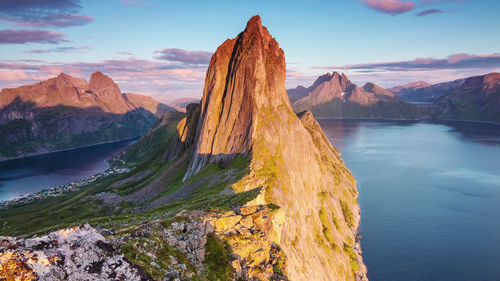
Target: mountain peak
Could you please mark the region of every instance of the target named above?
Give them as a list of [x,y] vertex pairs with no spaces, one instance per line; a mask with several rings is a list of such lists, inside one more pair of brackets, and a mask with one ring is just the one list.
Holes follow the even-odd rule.
[[89,82],[89,86],[91,90],[96,91],[94,90],[99,90],[110,87],[114,88],[115,85],[117,87],[113,80],[108,76],[105,75],[99,71],[98,71],[91,74]]
[[235,39],[227,40],[217,49],[213,56],[207,72],[200,116],[200,126],[197,135],[197,153],[191,162],[185,177],[188,178],[209,163],[214,162],[222,163],[230,161],[238,154],[246,153],[251,149],[253,141],[252,135],[256,129],[259,112],[265,107],[272,107],[285,104],[290,107],[289,101],[285,87],[286,65],[283,51],[262,24],[259,16],[254,16],[248,23],[244,31],[238,35]]
[[[300,229],[335,231],[330,242],[341,245],[347,241],[354,241],[353,231],[359,223],[359,209],[354,200],[357,193],[352,176],[344,166],[338,153],[328,141],[321,128],[310,113],[306,112],[297,117],[293,110],[285,90],[286,68],[284,52],[262,24],[259,17],[253,17],[248,23],[246,29],[234,39],[226,40],[213,55],[207,71],[203,95],[193,143],[194,147],[185,173],[184,180],[189,178],[209,164],[227,165],[238,155],[249,158],[248,174],[232,186],[234,192],[256,191],[260,194],[247,205],[275,204],[281,208],[282,220],[274,220],[270,228],[276,244],[282,246],[287,262],[285,271],[290,280],[353,280],[354,276],[365,276],[363,264],[350,268],[349,256],[344,253],[336,253],[334,248],[314,238],[315,232],[305,233]],[[340,201],[348,203],[354,219],[352,224],[334,225],[334,220],[321,218],[332,217],[342,209]],[[340,80],[347,82],[345,75],[335,74],[339,78],[323,84],[340,89]],[[317,194],[332,194],[320,200]],[[269,280],[273,272],[270,268],[268,277],[261,280]],[[325,267],[336,263],[339,268]],[[361,261],[361,257],[356,254],[356,259]]]
[[73,77],[63,72],[62,72],[56,77],[59,78],[73,78]]

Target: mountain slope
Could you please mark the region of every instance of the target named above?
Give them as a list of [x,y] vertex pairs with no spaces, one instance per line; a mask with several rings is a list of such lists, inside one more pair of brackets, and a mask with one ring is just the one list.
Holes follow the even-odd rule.
[[417,106],[404,102],[395,97],[393,93],[372,83],[366,83],[363,87],[359,87],[351,82],[345,75],[334,72],[332,75],[328,73],[319,77],[313,85],[307,89],[312,89],[311,94],[296,101],[293,105],[294,111],[299,112],[305,110],[310,110],[318,117],[349,118],[365,118],[414,119],[421,114]]
[[444,96],[452,92],[456,88],[460,87],[465,80],[466,79],[460,79],[458,80],[431,85],[421,81],[419,82],[415,82],[402,86],[396,87],[389,89],[392,92],[399,98],[405,101],[410,102],[435,102]]
[[435,105],[433,113],[436,119],[468,120],[473,121],[483,121],[500,123],[500,73],[491,73],[486,75],[472,77],[465,79],[461,85],[453,90],[447,95],[441,98]]
[[152,126],[156,119],[155,115],[171,109],[147,97],[128,94],[122,95],[118,86],[108,77],[99,72],[92,73],[88,85],[84,79],[75,78],[63,73],[56,77],[42,82],[13,89],[3,89],[0,93],[0,159],[29,155],[94,144],[102,142],[113,141],[140,136]]

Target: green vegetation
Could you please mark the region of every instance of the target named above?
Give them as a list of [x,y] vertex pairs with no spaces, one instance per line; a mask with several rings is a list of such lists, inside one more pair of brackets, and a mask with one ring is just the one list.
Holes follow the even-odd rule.
[[338,250],[338,245],[336,245],[335,240],[335,239],[329,226],[329,221],[328,216],[324,208],[321,208],[318,213],[318,215],[322,225],[322,231],[323,235],[330,245],[332,249],[337,250]]
[[193,274],[190,280],[202,280],[197,273],[197,269],[187,258],[186,254],[170,246],[161,236],[161,231],[159,228],[152,237],[147,237],[135,238],[121,245],[121,253],[131,262],[136,265],[153,278],[161,280],[165,275],[164,271],[167,271],[172,265],[172,261],[171,257],[176,259],[177,263],[186,265],[186,270]]
[[357,262],[356,258],[356,254],[349,245],[348,245],[344,243],[343,248],[345,253],[349,256],[351,269],[353,274],[355,274],[359,269],[359,265]]
[[155,128],[137,142],[128,148],[126,154],[120,158],[125,161],[130,165],[135,166],[142,164],[158,155],[158,154],[162,152],[168,147],[173,136],[174,136],[178,133],[176,126],[178,121],[182,118],[183,114],[175,112],[176,113],[170,113],[172,121]]
[[213,281],[224,281],[233,279],[233,275],[231,263],[232,259],[231,257],[232,253],[231,247],[227,241],[219,239],[214,233],[207,235],[207,242],[205,246],[205,264],[206,270],[204,274],[208,280]]
[[340,201],[340,202],[344,219],[349,227],[352,228],[354,225],[354,217],[352,212],[348,205],[345,201],[341,200]]
[[[54,107],[30,109],[37,117],[31,122],[24,119],[17,119],[0,126],[0,156],[11,157],[44,151],[55,151],[78,147],[93,145],[100,143],[130,139],[143,135],[154,124],[156,117],[151,113],[139,110],[131,111],[123,115],[115,114],[106,114],[99,112],[90,112],[86,109],[62,105]],[[89,131],[75,133],[68,128],[74,126],[88,126]]]
[[[233,194],[221,194],[222,191],[241,179],[248,172],[249,158],[239,156],[234,159],[225,169],[213,164],[207,166],[181,185],[171,184],[176,188],[182,188],[188,184],[196,184],[194,191],[185,198],[139,213],[133,212],[134,208],[130,203],[124,203],[119,210],[110,209],[101,203],[95,196],[101,192],[105,192],[112,183],[125,179],[136,173],[150,169],[156,171],[167,165],[175,165],[162,163],[159,159],[155,159],[126,174],[114,175],[103,178],[80,190],[59,196],[36,201],[23,205],[14,205],[0,210],[0,235],[17,235],[43,233],[61,228],[88,222],[94,225],[105,227],[119,227],[129,225],[135,225],[141,222],[157,218],[170,218],[182,210],[228,210],[254,199],[259,194],[259,189]],[[134,183],[126,188],[134,189]],[[145,181],[156,174],[152,173]],[[142,185],[144,181],[139,181],[138,185]],[[179,169],[184,169],[181,164]],[[174,180],[179,178],[174,176]]]

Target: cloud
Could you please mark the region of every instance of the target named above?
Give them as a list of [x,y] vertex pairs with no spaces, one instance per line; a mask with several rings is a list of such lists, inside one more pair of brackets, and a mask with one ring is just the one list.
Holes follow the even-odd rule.
[[161,55],[154,57],[157,59],[169,61],[179,62],[191,64],[209,64],[212,54],[211,52],[201,51],[190,51],[181,49],[173,48],[168,48],[160,50],[154,52]]
[[413,9],[415,2],[406,2],[399,0],[364,0],[364,3],[371,8],[379,12],[385,13],[393,15],[396,15],[405,13]]
[[92,49],[88,46],[85,46],[81,47],[61,47],[49,49],[36,49],[23,52],[25,53],[33,54],[48,53],[87,53],[89,49]]
[[123,55],[127,55],[131,56],[135,55],[131,52],[125,51],[119,51],[121,52],[116,52],[116,54]]
[[460,54],[454,54],[445,59],[423,58],[419,58],[407,61],[385,62],[381,62],[361,64],[352,65],[332,66],[323,67],[319,66],[313,67],[313,69],[345,69],[368,70],[402,71],[416,71],[434,69],[454,69],[477,68],[496,68],[500,67],[500,54],[476,55],[462,53]]
[[444,13],[445,11],[438,9],[429,9],[425,10],[415,15],[420,17],[429,15],[439,13]]
[[429,5],[442,3],[449,2],[463,2],[466,0],[422,0],[422,5]]
[[46,43],[57,44],[61,42],[70,42],[64,39],[65,34],[43,30],[24,30],[0,30],[0,44],[15,44],[38,43]]
[[28,80],[28,76],[26,74],[23,70],[0,70],[0,81],[17,81],[22,80],[20,81],[27,80]]
[[0,20],[5,22],[12,23],[17,26],[45,27],[49,26],[58,27],[62,27],[75,26],[87,24],[95,20],[92,17],[78,14],[82,7],[80,0],[24,0],[22,1],[0,1]]
[[93,17],[81,15],[69,14],[55,14],[46,17],[34,20],[22,21],[15,24],[16,26],[37,27],[45,27],[49,26],[56,27],[63,27],[84,25],[90,23],[95,19]]
[[[100,71],[110,76],[119,85],[122,92],[127,92],[140,93],[165,97],[160,100],[167,100],[187,96],[202,96],[206,67],[200,67],[199,65],[167,62],[168,61],[128,58],[126,59],[117,59],[94,62],[52,62],[17,60],[0,60],[0,70],[7,71],[2,77],[9,77],[9,79],[0,80],[0,89],[6,87],[17,87],[25,84],[38,82],[56,76],[62,71],[76,77],[89,77],[92,72]],[[19,75],[15,76],[11,71],[17,71]],[[26,77],[21,76],[21,71],[25,73]]]

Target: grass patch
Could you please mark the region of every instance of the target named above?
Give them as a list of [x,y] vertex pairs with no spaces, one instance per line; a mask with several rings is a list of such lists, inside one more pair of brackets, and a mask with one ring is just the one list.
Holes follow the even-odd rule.
[[354,217],[352,212],[348,205],[345,201],[341,200],[340,202],[342,211],[344,218],[344,219],[349,227],[352,228],[354,225]]
[[224,281],[233,279],[233,273],[231,263],[232,259],[231,257],[232,251],[231,247],[227,241],[219,239],[215,234],[211,233],[212,234],[207,235],[207,242],[205,246],[205,265],[206,269],[204,273],[207,279],[211,281]]
[[335,238],[333,236],[332,231],[329,226],[329,220],[326,212],[324,208],[321,208],[318,213],[322,226],[322,231],[323,235],[330,245],[332,249],[337,250],[338,250],[338,247],[335,242]]
[[350,246],[345,243],[344,242],[343,248],[345,253],[349,256],[351,269],[353,274],[354,275],[359,269],[359,265],[357,262],[356,258],[356,254],[352,249]]

